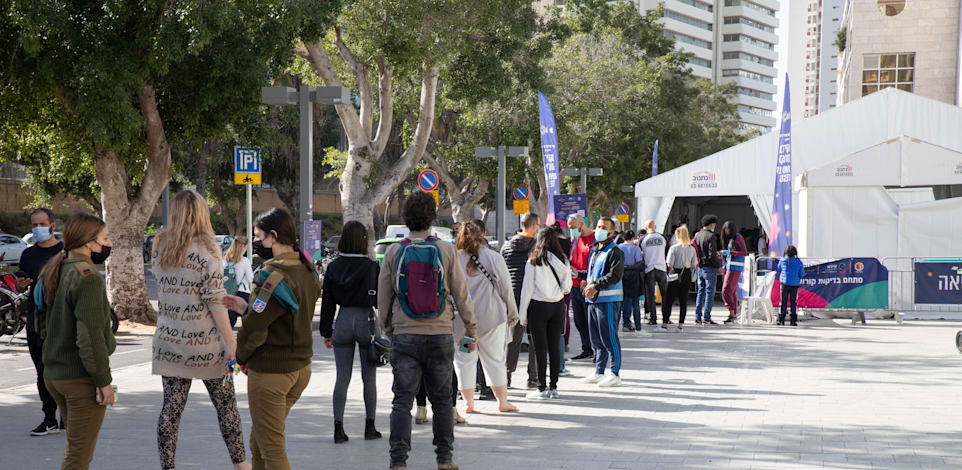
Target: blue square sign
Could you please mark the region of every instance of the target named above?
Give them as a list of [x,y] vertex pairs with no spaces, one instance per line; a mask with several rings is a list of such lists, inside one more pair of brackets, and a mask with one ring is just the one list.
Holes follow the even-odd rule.
[[234,167],[235,173],[261,173],[260,156],[260,149],[255,147],[234,147]]

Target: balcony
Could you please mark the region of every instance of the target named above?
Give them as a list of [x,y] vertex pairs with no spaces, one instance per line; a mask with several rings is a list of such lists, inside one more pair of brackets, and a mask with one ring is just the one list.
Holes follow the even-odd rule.
[[718,46],[722,52],[732,52],[736,51],[748,53],[768,60],[777,61],[778,55],[776,51],[756,46],[740,41],[733,41],[731,42],[723,42]]
[[775,94],[777,91],[777,87],[774,83],[771,84],[748,78],[739,76],[732,77],[721,77],[719,82],[723,84],[732,83],[736,83],[738,86],[753,89],[764,93]]
[[766,42],[774,45],[778,43],[778,39],[776,35],[749,25],[740,23],[735,24],[725,24],[721,25],[722,34],[742,34],[758,40]]

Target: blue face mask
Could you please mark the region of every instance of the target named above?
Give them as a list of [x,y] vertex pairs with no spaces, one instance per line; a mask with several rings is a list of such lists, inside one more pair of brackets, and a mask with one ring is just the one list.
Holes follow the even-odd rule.
[[609,235],[607,230],[599,228],[594,231],[595,237],[595,242],[599,242],[607,240]]
[[48,241],[52,236],[51,232],[49,227],[38,226],[32,229],[32,234],[35,242],[40,243]]
[[581,235],[581,231],[578,229],[570,229],[570,234],[573,240],[574,239],[578,239]]

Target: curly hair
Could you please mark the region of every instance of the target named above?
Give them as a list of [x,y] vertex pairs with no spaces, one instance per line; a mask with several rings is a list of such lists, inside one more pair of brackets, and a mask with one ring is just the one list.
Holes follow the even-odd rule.
[[423,231],[428,230],[437,216],[437,208],[433,196],[423,191],[414,191],[405,201],[402,211],[402,217],[406,226],[412,231]]

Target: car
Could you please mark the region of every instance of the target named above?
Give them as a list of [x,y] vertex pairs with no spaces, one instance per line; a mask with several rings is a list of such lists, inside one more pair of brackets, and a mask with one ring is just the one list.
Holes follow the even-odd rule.
[[340,239],[340,235],[336,235],[331,237],[326,241],[323,243],[324,247],[325,247],[330,250],[336,250]]
[[[21,239],[27,246],[31,246],[35,244],[34,238],[32,232],[23,236]],[[63,236],[62,232],[55,232],[54,237],[59,241],[63,241]]]
[[[386,230],[385,239],[397,238],[400,239],[407,237],[410,231],[405,225],[389,225]],[[450,242],[454,242],[454,235],[452,229],[447,227],[431,226],[430,229],[430,233],[438,239]]]
[[28,246],[23,240],[12,235],[6,234],[0,234],[0,263],[19,263],[20,257],[22,253]]
[[490,248],[497,251],[498,249],[498,243],[497,239],[493,236],[486,236],[485,238]]
[[376,241],[374,249],[377,262],[380,264],[382,263],[384,256],[389,247],[394,244],[401,242],[404,238],[392,237],[394,238],[386,238]]

